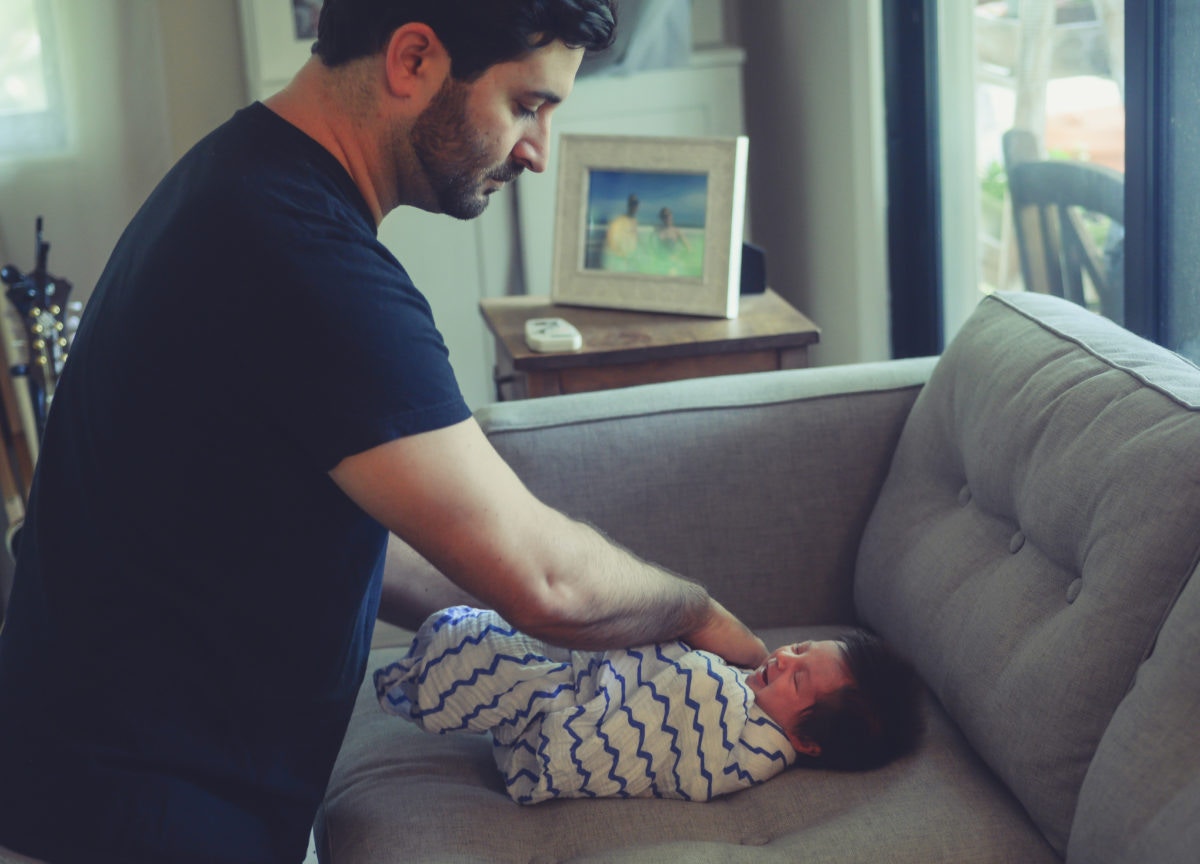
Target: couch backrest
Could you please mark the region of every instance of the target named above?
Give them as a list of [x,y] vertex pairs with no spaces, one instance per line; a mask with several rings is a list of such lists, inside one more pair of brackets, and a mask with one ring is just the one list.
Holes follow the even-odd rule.
[[929,357],[906,361],[711,378],[493,405],[478,412],[479,422],[500,454],[541,500],[597,527],[639,555],[706,584],[719,599],[755,628],[854,622],[852,576],[861,535],[908,413],[931,369]]
[[1102,739],[1083,784],[1068,847],[1067,864],[1148,864],[1192,864],[1200,854],[1200,575],[1194,574],[1169,614],[1149,659],[1139,668],[1133,690],[1123,699]]
[[1019,294],[986,298],[949,346],[910,415],[880,497],[866,528],[856,571],[855,599],[861,617],[912,657],[930,686],[983,758],[1011,789],[1061,855],[1066,849],[1080,789],[1099,742],[1200,553],[1200,369],[1078,307],[1045,295]]

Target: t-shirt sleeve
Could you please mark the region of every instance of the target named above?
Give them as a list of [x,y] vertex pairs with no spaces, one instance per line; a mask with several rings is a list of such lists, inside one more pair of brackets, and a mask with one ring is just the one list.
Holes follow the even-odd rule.
[[448,350],[434,322],[429,304],[391,253],[372,236],[351,227],[308,225],[284,235],[277,245],[284,253],[272,271],[261,274],[269,295],[259,299],[268,330],[260,363],[249,362],[249,398],[261,398],[267,422],[277,423],[280,433],[309,456],[320,470],[328,470],[348,456],[398,438],[453,425],[470,417],[450,364]]

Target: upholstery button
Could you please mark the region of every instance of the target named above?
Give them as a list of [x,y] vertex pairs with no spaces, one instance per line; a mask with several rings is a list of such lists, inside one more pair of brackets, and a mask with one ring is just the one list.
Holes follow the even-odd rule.
[[1025,543],[1025,535],[1019,531],[1010,539],[1009,548],[1010,553],[1015,554],[1020,551]]
[[959,504],[964,506],[970,502],[972,495],[969,486],[964,485],[958,495],[958,500]]
[[1067,589],[1066,598],[1069,604],[1074,602],[1078,597],[1082,589],[1082,578],[1075,578],[1069,585]]

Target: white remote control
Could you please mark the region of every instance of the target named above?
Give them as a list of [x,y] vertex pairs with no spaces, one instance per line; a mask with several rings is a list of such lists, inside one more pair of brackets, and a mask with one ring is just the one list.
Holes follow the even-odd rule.
[[576,351],[582,347],[582,337],[578,329],[562,318],[535,318],[527,321],[525,325],[525,341],[531,350],[541,353]]

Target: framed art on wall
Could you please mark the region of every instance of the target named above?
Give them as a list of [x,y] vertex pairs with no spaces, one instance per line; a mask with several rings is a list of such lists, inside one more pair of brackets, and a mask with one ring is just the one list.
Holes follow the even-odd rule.
[[736,318],[739,292],[748,146],[748,138],[695,138],[565,135],[561,136],[551,299],[559,304]]
[[321,0],[240,0],[244,52],[251,99],[261,99],[282,88],[310,56],[312,45],[316,38],[317,24],[321,7]]

